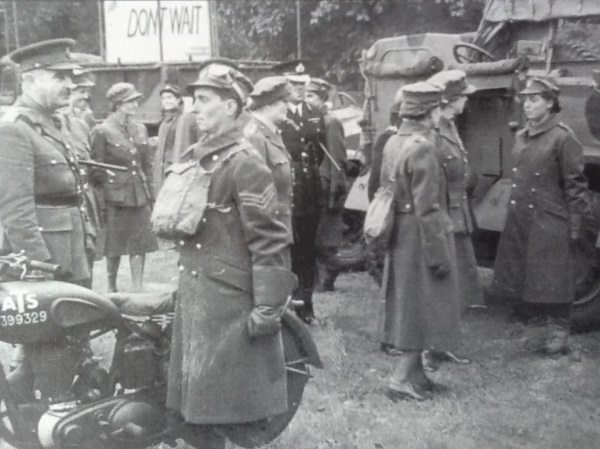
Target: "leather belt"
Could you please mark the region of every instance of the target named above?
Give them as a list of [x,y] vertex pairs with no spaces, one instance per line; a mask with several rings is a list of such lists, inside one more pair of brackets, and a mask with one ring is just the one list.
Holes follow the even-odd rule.
[[79,207],[81,202],[79,197],[75,196],[75,197],[46,198],[35,198],[35,205],[40,206],[75,207]]

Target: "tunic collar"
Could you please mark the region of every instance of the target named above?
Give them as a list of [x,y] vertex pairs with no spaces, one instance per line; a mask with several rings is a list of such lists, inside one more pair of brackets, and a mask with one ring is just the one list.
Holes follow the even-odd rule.
[[543,133],[556,126],[559,124],[559,117],[555,114],[550,114],[550,116],[543,122],[533,125],[529,121],[521,131],[520,134],[528,134],[529,137],[533,137]]
[[203,141],[197,142],[195,149],[195,159],[199,160],[213,153],[215,153],[234,146],[242,140],[244,139],[243,128],[237,119],[232,127],[222,133]]
[[425,125],[418,121],[413,120],[404,118],[402,122],[398,131],[398,135],[409,135],[415,133],[423,135],[428,137],[433,131],[433,129]]
[[263,125],[265,127],[272,133],[277,133],[278,129],[274,123],[266,117],[258,112],[255,112],[251,114],[259,123],[259,125]]

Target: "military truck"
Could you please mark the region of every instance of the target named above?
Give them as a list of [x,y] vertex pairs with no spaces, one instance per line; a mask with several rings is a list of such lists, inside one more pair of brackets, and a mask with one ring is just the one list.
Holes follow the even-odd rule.
[[[600,82],[600,71],[594,76],[594,70],[600,70],[600,1],[594,0],[487,0],[482,20],[476,32],[461,34],[430,33],[381,39],[362,54],[361,68],[366,80],[364,113],[375,135],[387,128],[390,107],[397,90],[406,84],[425,79],[443,68],[458,68],[466,71],[470,83],[477,87],[477,92],[471,96],[466,110],[459,120],[458,127],[468,152],[471,166],[478,175],[478,181],[471,198],[477,225],[474,242],[480,264],[492,266],[499,237],[504,225],[511,186],[511,151],[514,141],[514,131],[525,122],[517,94],[529,76],[550,76],[561,89],[562,121],[573,129],[585,149],[585,172],[588,179],[593,212],[598,213],[599,205],[596,192],[600,192],[600,89],[596,83]],[[588,220],[590,246],[578,261],[577,274],[578,299],[575,304],[575,321],[578,326],[585,327],[600,324],[600,261],[594,245],[598,230],[596,221],[592,215]]]

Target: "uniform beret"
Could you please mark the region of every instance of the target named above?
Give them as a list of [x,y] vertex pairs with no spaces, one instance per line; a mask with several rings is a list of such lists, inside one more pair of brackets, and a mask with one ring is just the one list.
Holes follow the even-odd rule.
[[256,83],[250,95],[252,100],[254,109],[258,109],[267,105],[272,104],[279,100],[287,100],[291,93],[288,81],[284,76],[272,76],[263,78]]
[[167,84],[160,90],[159,95],[161,95],[166,92],[168,92],[172,94],[178,98],[182,98],[182,93],[180,88],[177,86],[173,84]]
[[310,78],[307,72],[307,61],[302,59],[297,60],[287,61],[273,66],[272,70],[276,73],[286,76],[288,80],[292,83],[297,84],[306,84],[310,79]]
[[523,90],[519,92],[519,95],[530,95],[547,93],[554,97],[558,97],[560,91],[558,87],[553,83],[547,79],[542,78],[538,77],[534,77],[527,80],[526,86]]
[[402,98],[399,113],[400,116],[414,116],[421,115],[440,105],[442,97],[442,90],[439,86],[426,82],[416,82],[416,83],[405,85],[402,89]]
[[114,105],[134,100],[142,97],[142,94],[136,90],[135,86],[129,83],[121,82],[122,83],[117,83],[111,86],[106,93],[106,97],[110,103]]
[[211,63],[203,68],[200,72],[197,80],[186,87],[186,90],[191,96],[196,88],[203,87],[228,91],[233,93],[239,104],[243,106],[246,101],[248,93],[248,79],[242,73],[228,65],[217,63]]
[[19,65],[19,71],[25,72],[37,69],[42,69],[58,71],[70,71],[81,68],[71,56],[71,51],[76,42],[72,39],[65,38],[43,41],[22,47],[8,54],[8,59]]
[[307,85],[306,90],[310,92],[314,92],[318,94],[328,94],[331,88],[331,84],[321,79],[317,78],[311,78]]
[[441,87],[443,91],[442,94],[443,100],[450,101],[460,96],[467,95],[474,93],[477,89],[472,85],[468,84],[466,78],[466,72],[456,69],[454,70],[447,70],[439,72],[431,77],[427,80],[429,83],[437,85]]

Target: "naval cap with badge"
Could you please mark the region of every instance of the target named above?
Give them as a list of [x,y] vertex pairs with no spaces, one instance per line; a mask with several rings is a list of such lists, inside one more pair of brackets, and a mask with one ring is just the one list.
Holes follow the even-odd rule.
[[306,84],[311,79],[307,72],[307,61],[302,59],[297,59],[299,60],[288,61],[274,65],[271,69],[276,73],[278,73],[284,76],[293,84]]
[[399,109],[399,116],[404,117],[415,117],[423,115],[441,104],[442,96],[442,90],[439,86],[423,81],[406,85],[401,88],[402,92],[401,96],[402,100]]
[[81,70],[81,66],[71,57],[71,49],[75,46],[76,42],[72,39],[66,38],[62,38],[39,42],[19,48],[8,54],[8,59],[18,65],[18,69],[22,73],[38,69],[43,69],[53,71],[64,71],[71,72],[74,70]]
[[450,102],[462,96],[470,95],[476,91],[476,87],[467,83],[466,74],[463,70],[454,69],[452,70],[445,70],[437,73],[428,79],[427,82],[441,87],[443,91],[442,94],[442,102]]
[[107,100],[114,106],[141,98],[142,94],[137,90],[133,84],[122,82],[113,85],[109,88],[106,94]]
[[201,87],[215,89],[215,90],[229,93],[239,106],[243,107],[246,102],[248,93],[248,88],[247,84],[249,81],[241,72],[228,65],[217,63],[212,63],[204,67],[200,72],[197,80],[186,86],[186,91],[192,96],[195,90]]
[[252,101],[251,106],[252,110],[260,109],[281,100],[282,101],[287,101],[291,93],[291,92],[288,80],[283,76],[272,76],[263,78],[256,83],[250,95]]

